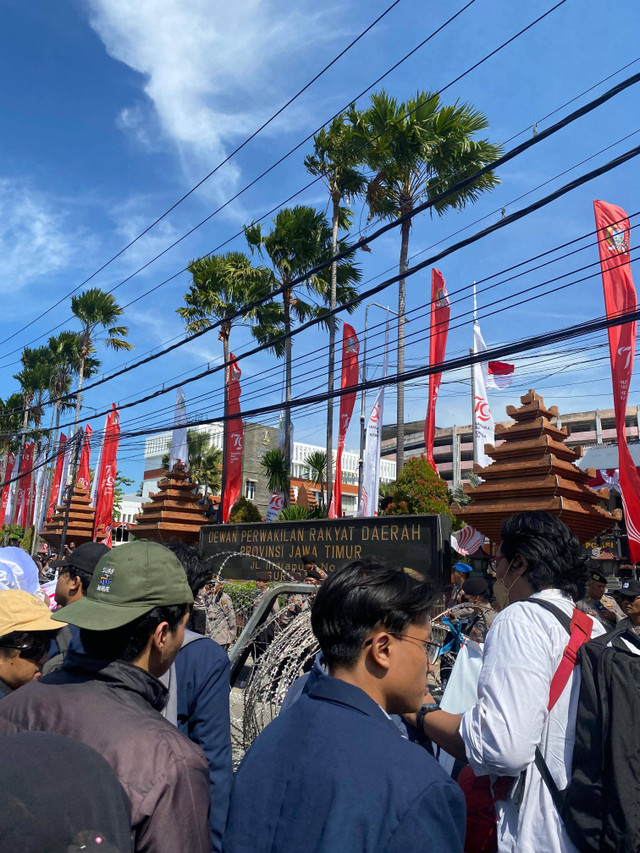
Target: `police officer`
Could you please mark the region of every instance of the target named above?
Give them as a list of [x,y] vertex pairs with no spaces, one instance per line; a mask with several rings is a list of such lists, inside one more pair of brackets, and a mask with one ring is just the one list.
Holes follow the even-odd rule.
[[461,603],[463,599],[462,586],[464,582],[469,576],[472,570],[471,566],[460,561],[455,564],[452,570],[452,577],[453,587],[447,605],[447,609]]
[[596,570],[590,573],[586,597],[577,602],[576,607],[594,618],[598,619],[607,630],[613,629],[620,620],[626,617],[616,602],[612,597],[605,594],[607,581],[606,577]]

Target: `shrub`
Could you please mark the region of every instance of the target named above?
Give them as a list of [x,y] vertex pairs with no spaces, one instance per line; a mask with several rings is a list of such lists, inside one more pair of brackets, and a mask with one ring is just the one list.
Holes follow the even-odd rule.
[[228,523],[241,523],[262,522],[263,520],[259,510],[257,506],[245,497],[241,495],[234,504],[229,515]]
[[447,488],[446,484],[433,469],[423,454],[419,457],[414,457],[408,460],[402,470],[397,480],[390,488],[388,494],[389,502],[381,514],[385,515],[440,514],[450,515],[453,527],[458,524],[450,509]]

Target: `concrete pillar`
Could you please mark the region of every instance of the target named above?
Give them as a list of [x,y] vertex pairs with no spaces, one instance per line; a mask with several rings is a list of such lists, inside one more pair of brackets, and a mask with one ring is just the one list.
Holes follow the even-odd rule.
[[597,444],[602,444],[602,424],[599,410],[595,410],[595,415],[596,440]]

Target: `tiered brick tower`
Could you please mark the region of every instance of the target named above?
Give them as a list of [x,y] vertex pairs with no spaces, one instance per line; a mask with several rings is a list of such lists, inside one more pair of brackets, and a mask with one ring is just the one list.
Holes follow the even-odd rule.
[[[69,510],[69,518],[65,540],[67,544],[74,541],[78,545],[85,542],[92,541],[95,513],[95,509],[91,506],[87,490],[83,489],[76,484],[71,499],[71,504]],[[59,548],[66,510],[66,504],[57,506],[51,520],[45,525],[40,535],[55,551]]]
[[141,511],[136,517],[136,522],[126,526],[137,539],[145,539],[161,542],[168,542],[175,539],[187,544],[197,545],[201,526],[207,521],[193,491],[194,487],[182,465],[178,462],[169,474],[158,482],[159,491],[150,495],[150,503],[143,504]]
[[611,528],[621,516],[620,511],[613,515],[598,505],[609,496],[607,490],[594,491],[586,483],[596,475],[594,469],[580,470],[574,462],[582,456],[582,448],[571,449],[564,444],[569,430],[556,428],[549,421],[558,415],[557,407],[545,408],[543,398],[531,390],[521,398],[522,407],[507,406],[507,415],[516,422],[508,427],[496,426],[496,435],[504,441],[497,447],[486,445],[485,451],[495,462],[485,468],[474,464],[474,471],[484,481],[477,486],[465,485],[464,490],[474,501],[463,509],[455,505],[451,508],[458,517],[474,527],[494,542],[499,542],[501,525],[506,518],[521,511],[543,510],[562,519],[582,543],[601,531]]

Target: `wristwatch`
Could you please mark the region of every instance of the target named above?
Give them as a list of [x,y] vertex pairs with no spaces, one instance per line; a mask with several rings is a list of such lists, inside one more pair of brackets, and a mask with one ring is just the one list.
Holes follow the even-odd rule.
[[424,717],[429,713],[440,709],[439,703],[427,703],[422,705],[416,716],[416,727],[419,731],[423,731],[423,725]]

